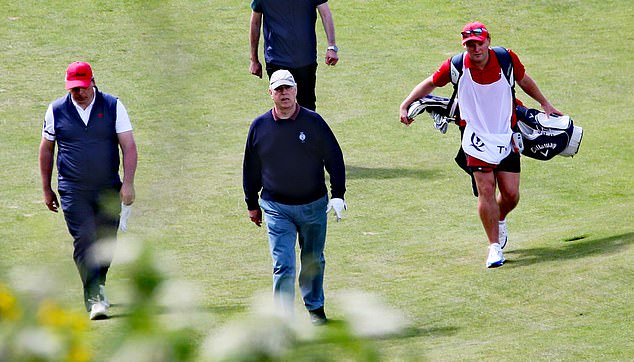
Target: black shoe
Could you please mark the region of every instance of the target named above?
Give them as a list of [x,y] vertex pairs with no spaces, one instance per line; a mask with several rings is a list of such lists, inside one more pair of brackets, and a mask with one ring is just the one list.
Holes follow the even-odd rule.
[[311,323],[316,326],[318,326],[323,325],[327,323],[327,319],[323,307],[318,308],[313,310],[309,310],[310,320],[311,318]]

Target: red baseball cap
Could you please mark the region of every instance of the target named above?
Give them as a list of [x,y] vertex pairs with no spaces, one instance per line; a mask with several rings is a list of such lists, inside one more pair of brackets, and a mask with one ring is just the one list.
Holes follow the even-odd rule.
[[471,40],[475,40],[481,42],[482,42],[489,37],[489,33],[485,25],[480,22],[472,22],[466,25],[461,33],[462,37],[462,45]]
[[90,64],[83,62],[72,62],[68,67],[66,71],[65,83],[66,89],[71,89],[77,87],[81,87],[85,88],[89,87],[93,78],[93,73]]

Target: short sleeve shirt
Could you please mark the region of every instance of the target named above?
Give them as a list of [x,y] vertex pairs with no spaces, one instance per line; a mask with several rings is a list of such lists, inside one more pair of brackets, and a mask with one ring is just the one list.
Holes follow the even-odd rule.
[[[120,100],[117,99],[117,116],[115,124],[116,133],[121,133],[131,131],[132,127],[127,110]],[[45,117],[42,133],[42,137],[43,137],[50,141],[55,141],[56,138],[55,133],[55,125],[52,104],[49,104]],[[70,97],[83,122],[87,124],[94,104],[95,96],[94,96],[92,101],[88,107],[84,109],[80,106]]]
[[252,0],[251,7],[254,12],[263,13],[263,34],[265,63],[287,68],[299,68],[317,63],[317,43],[315,30],[317,15],[316,7],[328,1],[326,0]]

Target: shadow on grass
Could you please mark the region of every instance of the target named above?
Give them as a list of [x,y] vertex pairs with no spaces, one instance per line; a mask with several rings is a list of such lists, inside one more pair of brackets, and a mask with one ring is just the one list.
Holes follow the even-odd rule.
[[358,338],[362,340],[373,340],[377,341],[382,340],[397,340],[420,337],[428,337],[451,336],[456,334],[459,328],[455,327],[431,327],[427,328],[411,327],[407,327],[396,333],[389,333],[380,335],[363,337],[351,337],[352,335],[349,329],[350,328],[347,322],[343,320],[339,320],[329,319],[327,325],[315,328],[324,328],[325,330],[321,338],[305,343],[306,344],[326,344],[335,342],[345,336],[349,338]]
[[[241,305],[224,305],[222,306],[215,306],[201,307],[195,308],[189,311],[204,313],[217,314],[217,315],[230,314],[232,315],[238,313],[243,312],[248,308]],[[123,312],[118,313],[114,313],[109,316],[109,319],[121,318],[125,318],[130,316],[129,310],[131,310],[132,304],[122,303],[111,304],[111,308],[114,308],[124,310]],[[166,315],[176,313],[180,312],[171,308],[163,307],[155,307],[156,314],[161,315]]]
[[585,235],[581,235],[568,238],[562,241],[563,245],[549,248],[544,247],[540,248],[535,248],[511,250],[504,254],[510,256],[505,263],[505,267],[518,267],[530,265],[543,262],[547,262],[570,259],[576,259],[596,255],[616,253],[628,245],[634,243],[634,232],[631,232],[600,239],[592,239]]
[[371,168],[358,166],[346,165],[346,177],[349,179],[390,179],[405,178],[428,179],[438,176],[438,172],[432,170],[418,169],[392,168]]

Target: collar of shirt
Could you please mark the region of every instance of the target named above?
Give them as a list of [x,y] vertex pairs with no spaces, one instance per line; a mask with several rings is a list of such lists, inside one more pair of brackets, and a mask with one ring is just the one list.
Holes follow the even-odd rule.
[[489,84],[493,83],[498,80],[502,77],[502,72],[501,68],[494,51],[491,49],[489,49],[489,58],[487,63],[483,69],[478,68],[471,60],[468,55],[465,57],[464,64],[465,68],[469,69],[472,77],[474,81],[480,84]]
[[71,100],[81,118],[83,122],[87,125],[90,115],[93,106],[96,98],[96,91],[94,87],[93,88],[93,97],[91,103],[84,109],[77,103],[75,101],[71,95]]
[[[296,108],[294,113],[293,113],[289,119],[294,120],[296,119],[300,111],[300,108],[299,104],[296,104]],[[276,122],[282,119],[282,118],[279,117],[275,108],[274,106],[272,109],[272,115],[275,122],[276,120]]]
[[[496,67],[500,67],[500,66],[494,51],[493,50],[489,48],[488,50],[489,56],[488,62],[487,63],[482,71],[488,70],[490,68]],[[479,70],[474,64],[471,60],[469,56],[467,55],[464,60],[464,64],[465,68],[471,68]]]

